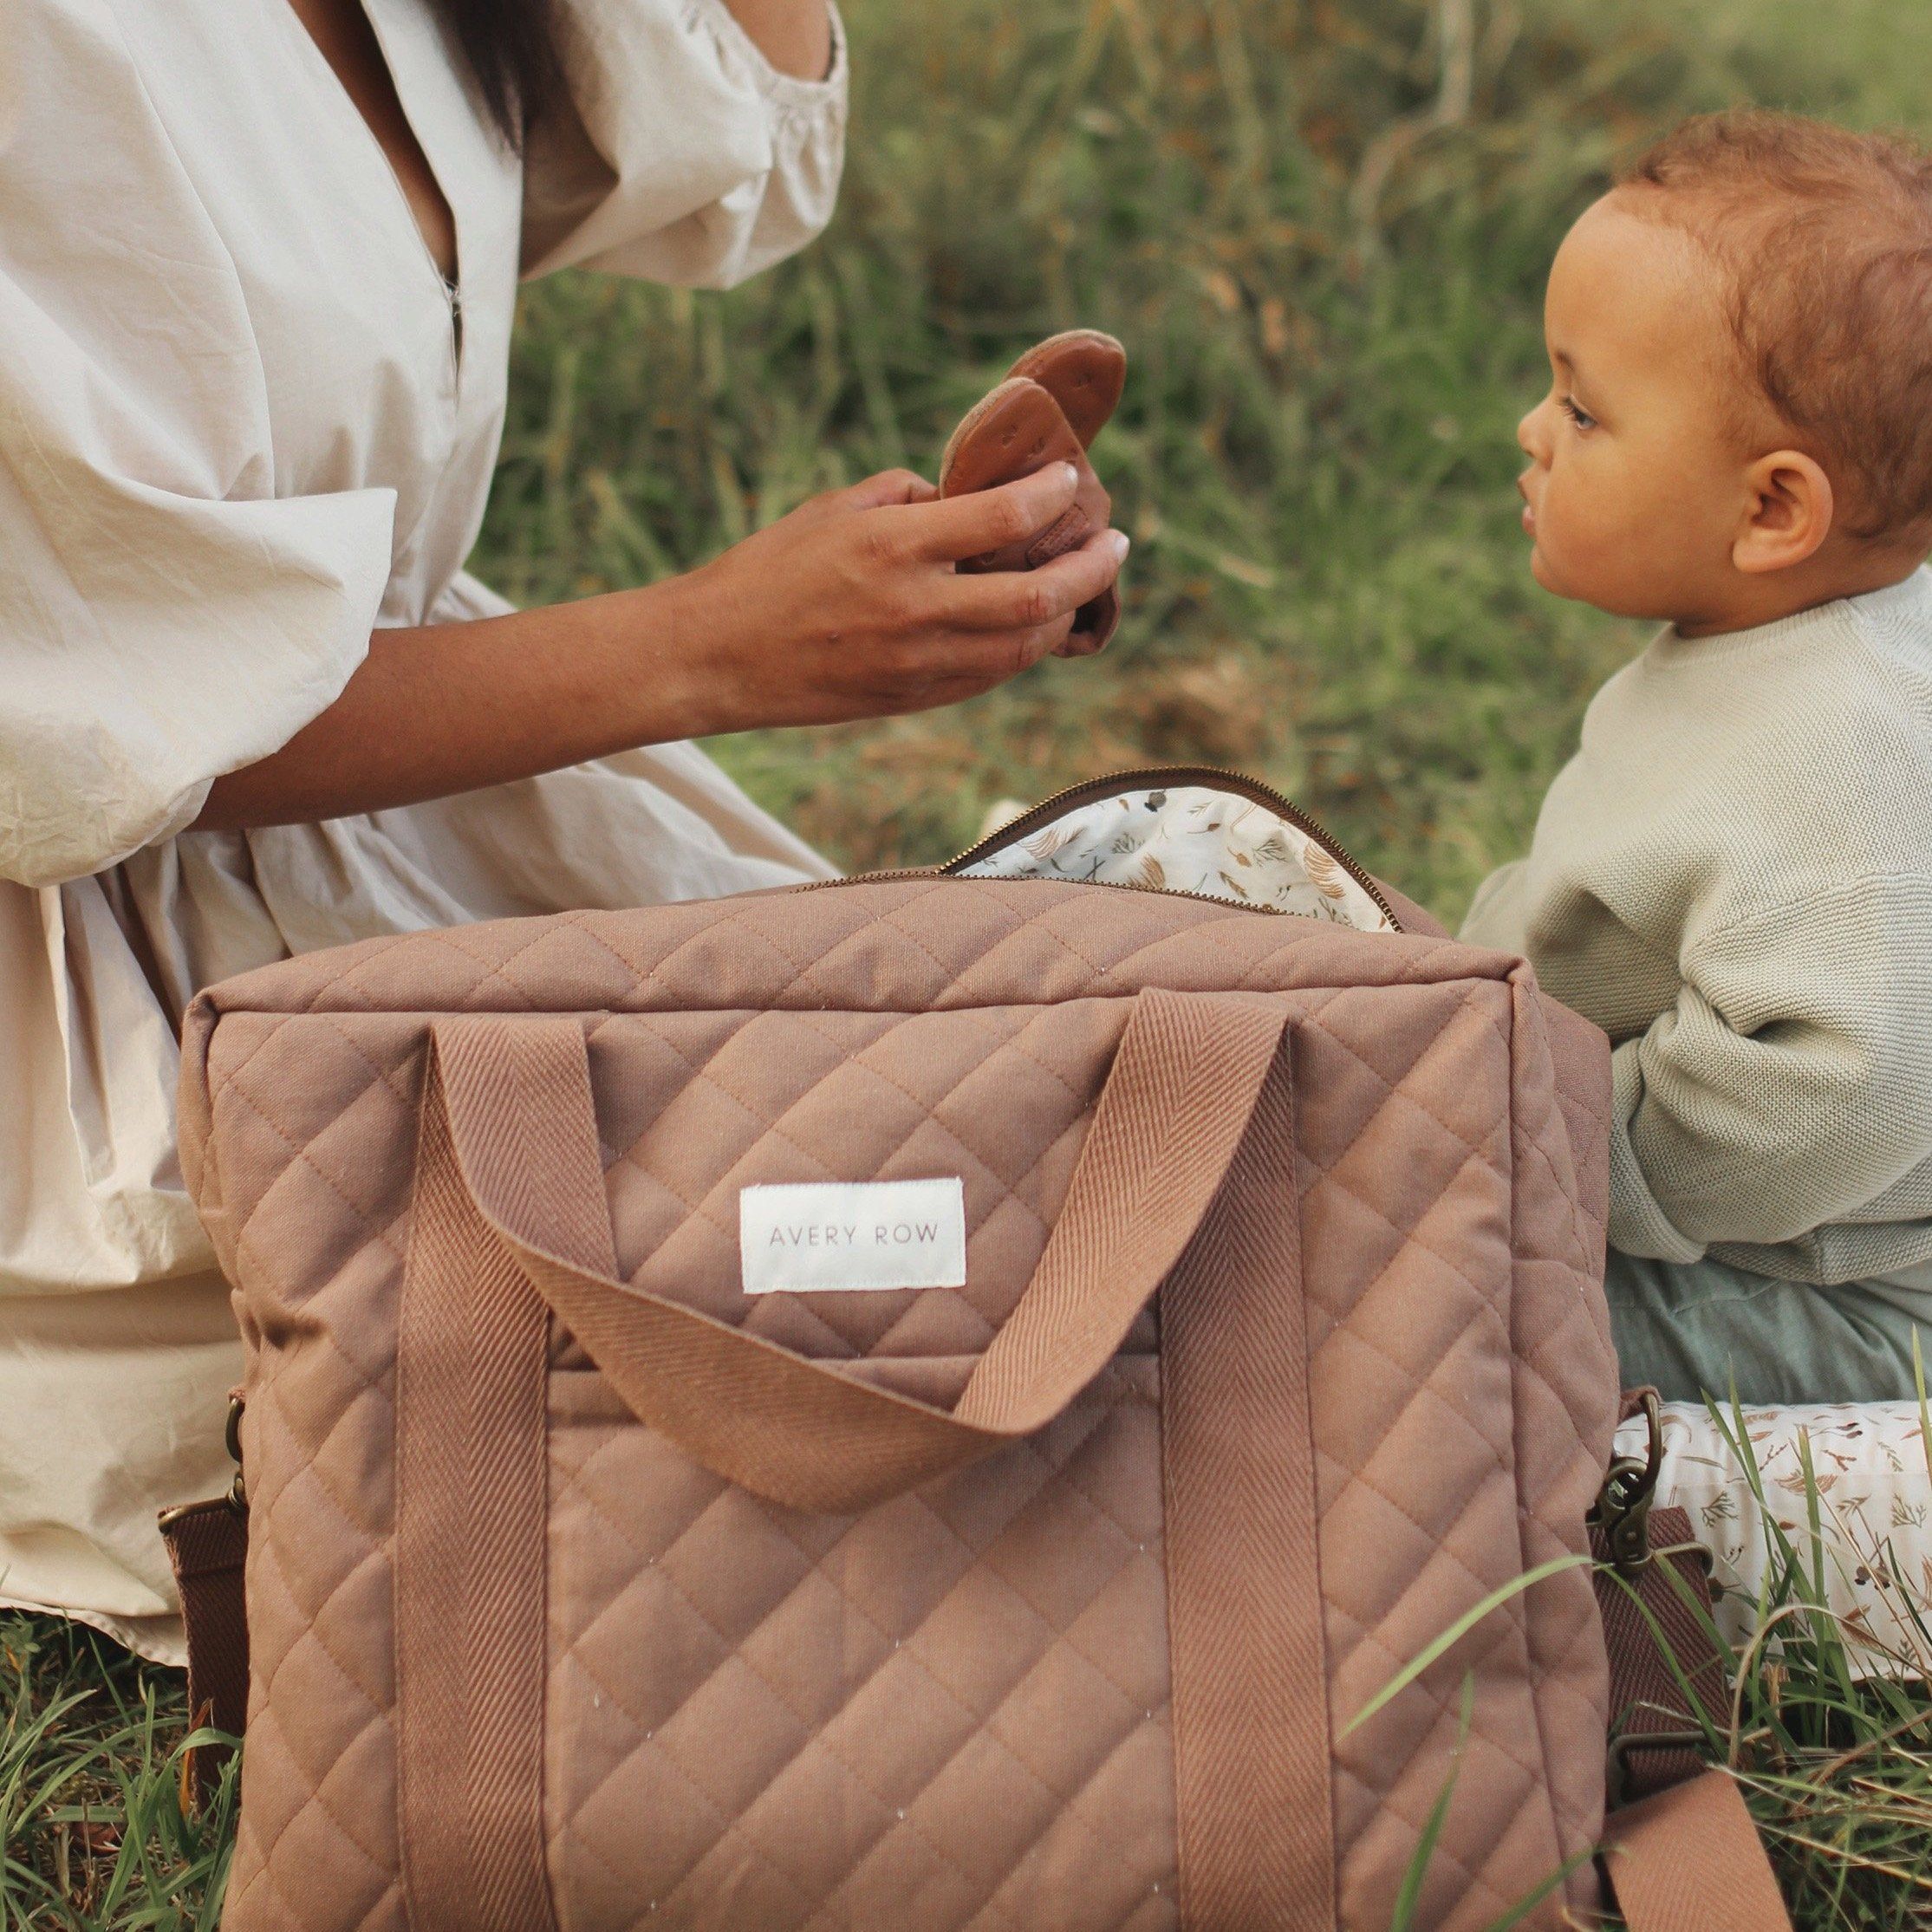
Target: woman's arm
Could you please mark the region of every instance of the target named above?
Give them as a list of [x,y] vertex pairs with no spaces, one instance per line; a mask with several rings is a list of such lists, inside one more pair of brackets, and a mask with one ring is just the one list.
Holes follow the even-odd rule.
[[833,44],[829,10],[825,0],[725,0],[749,36],[781,72],[813,81],[827,77],[831,68]]
[[946,705],[992,687],[1065,641],[1075,611],[1115,580],[1128,543],[1112,530],[1031,574],[962,575],[954,564],[1048,528],[1073,501],[1071,465],[1056,465],[996,490],[944,502],[910,472],[892,472],[811,501],[693,573],[644,588],[488,620],[376,632],[366,659],[335,701],[273,754],[216,781],[195,826],[201,830],[307,822],[393,807],[513,780],[644,744],[771,725],[835,722]]

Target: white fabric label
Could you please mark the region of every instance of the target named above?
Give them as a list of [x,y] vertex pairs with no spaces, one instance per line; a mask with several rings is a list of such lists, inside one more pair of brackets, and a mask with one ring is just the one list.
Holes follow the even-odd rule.
[[739,1192],[742,1284],[746,1295],[781,1291],[871,1291],[963,1285],[966,1278],[963,1182],[958,1176],[899,1181],[751,1186]]

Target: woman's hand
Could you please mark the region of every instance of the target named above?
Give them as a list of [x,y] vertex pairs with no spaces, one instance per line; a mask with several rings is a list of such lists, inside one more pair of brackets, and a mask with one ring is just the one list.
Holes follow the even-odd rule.
[[1114,582],[1128,542],[1109,531],[1031,573],[962,574],[955,564],[1047,529],[1073,501],[1072,469],[1061,465],[980,494],[942,501],[920,478],[898,471],[815,499],[696,571],[647,587],[486,620],[376,631],[366,658],[335,700],[276,751],[215,782],[195,829],[213,829],[310,822],[392,807],[511,781],[649,743],[757,727],[858,719],[938,706],[983,692],[1066,644],[1075,612]]
[[1073,466],[1057,465],[992,491],[940,502],[931,485],[908,472],[892,472],[811,500],[686,578],[685,665],[709,692],[692,691],[692,707],[712,732],[778,724],[823,723],[914,711],[953,702],[984,692],[1067,644],[1076,611],[1112,585],[1129,546],[1125,535],[1108,530],[1034,572],[960,573],[956,564],[1047,530],[1073,504]]

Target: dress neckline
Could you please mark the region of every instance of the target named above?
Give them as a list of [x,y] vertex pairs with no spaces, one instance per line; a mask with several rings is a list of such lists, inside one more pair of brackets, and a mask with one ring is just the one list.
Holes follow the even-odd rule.
[[457,205],[424,135],[419,116],[412,112],[404,81],[384,33],[380,8],[365,0],[348,0],[366,23],[405,127],[450,215],[454,255],[452,269],[446,270],[430,240],[387,147],[292,0],[270,0],[287,16],[317,81],[352,118],[389,182],[400,207],[455,316],[459,315],[463,254]]

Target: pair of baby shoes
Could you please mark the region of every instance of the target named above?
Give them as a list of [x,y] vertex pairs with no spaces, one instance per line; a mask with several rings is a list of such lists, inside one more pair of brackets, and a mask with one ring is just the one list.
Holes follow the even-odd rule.
[[[1002,381],[966,414],[947,444],[940,462],[940,489],[942,498],[973,492],[1011,481],[1060,460],[1074,464],[1077,478],[1074,504],[1044,532],[959,564],[961,570],[991,571],[1033,569],[1077,547],[1110,522],[1111,501],[1088,458],[1089,446],[1113,413],[1125,385],[1126,354],[1119,341],[1098,330],[1075,329],[1046,339],[1018,359]],[[1118,593],[1111,588],[1077,611],[1071,633],[1058,654],[1082,656],[1103,648],[1119,622]]]

